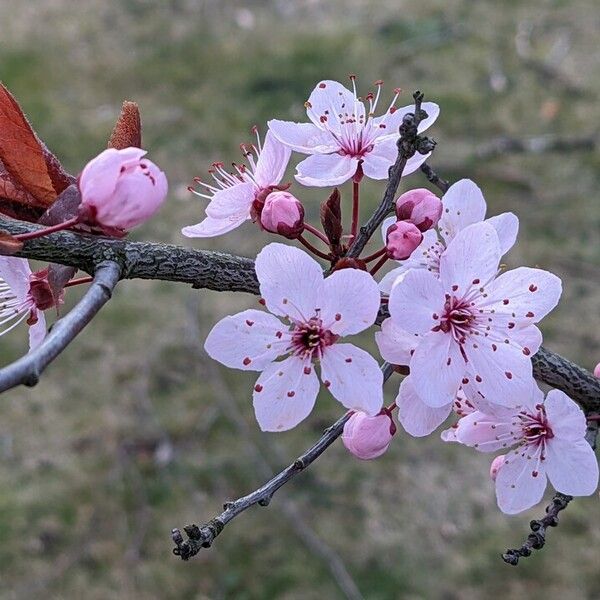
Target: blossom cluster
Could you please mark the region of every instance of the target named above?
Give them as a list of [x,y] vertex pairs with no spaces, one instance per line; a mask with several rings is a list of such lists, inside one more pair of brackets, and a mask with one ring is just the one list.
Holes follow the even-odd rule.
[[[507,271],[500,261],[516,242],[520,221],[510,212],[486,218],[487,205],[479,186],[466,178],[449,187],[442,197],[424,188],[412,188],[398,196],[391,216],[381,224],[383,246],[368,254],[350,252],[358,236],[362,179],[385,180],[411,125],[417,138],[438,119],[439,107],[430,101],[397,108],[401,91],[395,88],[393,99],[380,116],[376,116],[384,82],[375,81],[375,91],[359,97],[353,75],[351,90],[330,79],[318,83],[305,104],[308,122],[269,121],[263,143],[255,127],[256,143],[242,145],[245,164],[212,163],[209,180],[196,179],[192,192],[208,201],[202,221],[181,229],[184,236],[203,239],[229,233],[249,220],[265,232],[300,242],[309,253],[289,243],[270,242],[257,254],[255,266],[264,310],[249,309],[224,318],[213,327],[204,344],[207,354],[227,367],[259,373],[251,394],[257,422],[263,431],[280,432],[294,428],[311,414],[322,386],[348,411],[342,441],[350,453],[364,461],[384,455],[397,432],[396,419],[408,435],[425,437],[452,418],[440,439],[486,452],[498,452],[490,471],[500,509],[506,513],[521,512],[541,501],[548,478],[556,490],[569,495],[592,495],[598,484],[598,466],[593,450],[585,439],[586,419],[582,410],[562,391],[552,390],[545,397],[534,380],[531,359],[543,343],[539,322],[557,306],[563,288],[559,278],[543,269],[522,267]],[[75,216],[51,230],[75,226],[120,237],[155,214],[167,195],[166,175],[138,147],[105,150],[84,168],[77,183],[80,200]],[[0,256],[0,336],[26,319],[30,327],[30,347],[38,347],[46,332],[44,311],[61,305],[65,287],[79,283],[77,279],[56,287],[47,269],[32,273],[25,259]],[[332,187],[352,183],[350,228],[343,228],[341,192],[335,187],[320,206],[322,230],[310,224],[300,196],[302,187]],[[373,341],[383,359],[405,375],[393,404],[384,407],[384,372],[371,352],[343,339],[366,331],[380,322]],[[427,160],[432,144],[413,144],[405,156],[402,175],[409,176]],[[297,164],[294,187],[284,179],[293,152],[308,155]],[[394,268],[379,276],[391,260]]]

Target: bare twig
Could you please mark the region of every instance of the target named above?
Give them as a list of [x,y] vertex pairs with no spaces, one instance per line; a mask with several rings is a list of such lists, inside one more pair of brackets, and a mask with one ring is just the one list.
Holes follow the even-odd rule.
[[57,321],[48,335],[39,347],[28,354],[0,370],[0,393],[20,384],[33,387],[37,383],[42,372],[68,345],[76,336],[92,319],[110,298],[113,290],[119,279],[121,268],[114,262],[107,261],[99,264],[94,275],[94,280],[79,303],[64,317]]
[[449,182],[441,178],[432,168],[428,163],[424,163],[420,168],[420,169],[425,175],[429,182],[434,185],[443,193],[447,192],[450,186]]
[[421,106],[424,95],[418,91],[413,94],[415,102],[415,112],[405,116],[405,120],[400,129],[401,136],[397,142],[398,154],[395,163],[390,168],[388,174],[388,182],[380,205],[359,232],[347,253],[348,257],[358,257],[371,237],[379,227],[385,218],[393,209],[395,197],[403,172],[408,160],[417,153],[426,154],[432,150],[435,145],[433,141],[418,135],[418,126],[423,116]]
[[[254,505],[267,506],[270,502],[275,492],[310,465],[342,434],[344,426],[351,413],[346,413],[324,432],[320,439],[293,462],[261,487],[247,495],[225,504],[224,509],[220,514],[201,526],[194,524],[183,527],[188,538],[185,542],[179,529],[172,529],[172,538],[176,546],[172,551],[185,561],[196,555],[201,549],[210,547],[216,538],[230,521]],[[386,362],[382,366],[385,382],[393,372],[393,367]]]

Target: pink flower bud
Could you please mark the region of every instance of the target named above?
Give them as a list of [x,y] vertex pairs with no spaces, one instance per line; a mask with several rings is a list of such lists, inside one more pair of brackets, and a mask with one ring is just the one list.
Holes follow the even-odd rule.
[[383,409],[377,416],[370,416],[362,412],[354,412],[345,425],[342,436],[342,442],[349,452],[361,460],[370,460],[378,457],[385,453],[396,431],[396,426],[389,414]]
[[500,469],[503,465],[505,461],[505,455],[500,455],[495,457],[491,464],[490,469],[490,476],[493,481],[495,481],[498,473]]
[[600,379],[600,363],[598,363],[594,369],[593,373],[595,377],[599,377]]
[[304,210],[303,206],[299,200],[291,194],[285,191],[273,191],[267,197],[263,206],[260,218],[261,223],[265,230],[273,233],[277,233],[289,239],[295,239],[302,233],[304,226]]
[[389,257],[398,260],[403,260],[409,258],[413,251],[418,247],[422,240],[423,236],[420,230],[412,223],[408,221],[398,221],[388,228],[386,238],[386,246]]
[[437,225],[442,213],[443,208],[441,200],[434,194],[428,190],[423,188],[408,191],[401,195],[396,201],[396,214],[398,219],[413,222],[422,233]]
[[80,208],[83,218],[91,224],[98,225],[112,235],[125,232],[139,225],[154,215],[166,197],[168,186],[164,173],[152,162],[142,158],[147,152],[138,148],[130,147],[120,150],[110,148],[101,153],[84,167],[78,182],[82,198]]

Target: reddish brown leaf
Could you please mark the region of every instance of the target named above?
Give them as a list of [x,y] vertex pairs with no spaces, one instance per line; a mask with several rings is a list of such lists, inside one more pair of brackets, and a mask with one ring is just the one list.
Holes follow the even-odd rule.
[[120,115],[113,130],[108,143],[108,148],[123,149],[129,147],[136,147],[141,148],[141,120],[139,110],[137,103],[130,101],[124,101],[122,107]]
[[36,222],[40,215],[44,212],[44,208],[39,206],[35,198],[13,181],[7,173],[3,172],[1,162],[0,164],[0,213],[10,217],[32,222]]
[[64,190],[46,212],[39,218],[38,223],[49,226],[61,223],[77,215],[81,201],[81,195],[77,184],[72,184]]
[[52,184],[57,196],[65,190],[70,185],[76,182],[76,178],[65,171],[61,163],[56,157],[46,146],[43,141],[39,140],[41,145],[48,174],[52,182]]
[[4,232],[0,232],[0,254],[5,255],[10,255],[15,253],[22,249],[23,243],[8,233]]
[[338,189],[334,188],[328,199],[321,204],[320,213],[320,218],[326,235],[334,252],[340,246],[343,229],[341,217],[341,197]]
[[13,180],[30,193],[36,200],[38,205],[46,207],[50,205],[57,195],[48,172],[44,155],[43,149],[35,134],[16,101],[6,88],[0,83],[0,159]]

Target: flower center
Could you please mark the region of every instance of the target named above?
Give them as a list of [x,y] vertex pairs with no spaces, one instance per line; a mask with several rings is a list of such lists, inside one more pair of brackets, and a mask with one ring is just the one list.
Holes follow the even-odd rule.
[[523,437],[526,444],[541,444],[546,440],[555,437],[549,425],[543,405],[536,405],[537,410],[536,414],[522,412],[519,416],[523,433]]
[[463,344],[466,340],[466,336],[471,332],[472,326],[476,318],[472,311],[470,306],[463,300],[447,294],[443,313],[440,320],[440,324],[433,331],[442,331],[445,333],[450,333],[459,344]]
[[321,319],[316,316],[306,322],[296,323],[292,330],[292,340],[291,349],[294,355],[304,358],[316,359],[321,357],[325,348],[335,343],[339,336],[324,328]]

